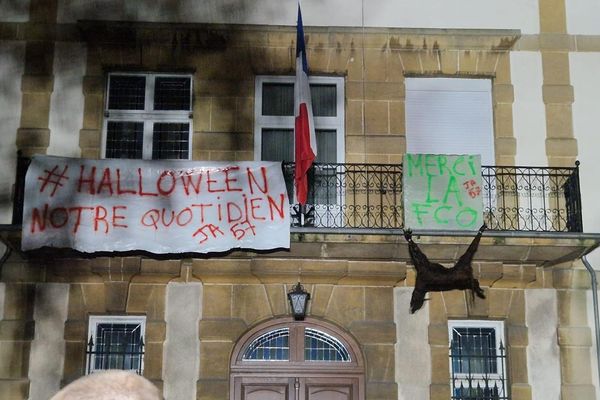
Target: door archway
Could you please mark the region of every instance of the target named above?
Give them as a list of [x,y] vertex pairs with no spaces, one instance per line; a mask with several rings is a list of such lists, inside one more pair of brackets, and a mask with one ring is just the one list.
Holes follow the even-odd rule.
[[361,400],[365,399],[364,388],[364,360],[357,342],[350,335],[334,325],[325,321],[309,318],[303,321],[295,321],[290,318],[280,318],[263,323],[250,330],[239,339],[233,350],[230,367],[230,400]]

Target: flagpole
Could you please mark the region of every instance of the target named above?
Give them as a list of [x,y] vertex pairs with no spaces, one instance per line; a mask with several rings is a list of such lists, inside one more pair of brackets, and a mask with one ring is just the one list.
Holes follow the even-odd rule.
[[[300,225],[302,228],[305,224],[306,210],[306,204],[301,203],[299,205],[299,209]],[[297,6],[298,10],[301,10],[301,0],[297,0]],[[301,14],[298,13],[296,24],[297,28],[300,21],[298,17]],[[298,46],[298,44],[295,45]]]
[[[304,31],[300,4],[300,0],[298,0],[298,11],[296,45],[296,78],[294,88],[294,115],[295,119],[294,134],[295,175],[296,198],[300,208],[301,215],[305,215],[308,190],[308,173],[317,155],[316,139],[313,114],[311,101],[308,65]],[[305,218],[301,218],[301,223],[304,224]]]

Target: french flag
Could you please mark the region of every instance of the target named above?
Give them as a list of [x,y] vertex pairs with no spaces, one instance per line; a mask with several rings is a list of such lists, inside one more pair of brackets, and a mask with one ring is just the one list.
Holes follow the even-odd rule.
[[302,205],[306,204],[308,189],[308,179],[307,174],[317,154],[316,138],[313,119],[306,53],[305,43],[300,4],[298,4],[297,38],[296,59],[296,80],[294,88],[295,104],[295,173],[296,195],[298,203]]

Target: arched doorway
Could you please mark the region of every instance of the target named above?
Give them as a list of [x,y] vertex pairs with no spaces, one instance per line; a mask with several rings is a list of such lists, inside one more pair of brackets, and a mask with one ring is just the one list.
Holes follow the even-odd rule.
[[358,345],[352,337],[332,324],[320,320],[308,318],[304,321],[295,321],[289,318],[283,318],[266,322],[254,328],[241,337],[234,348],[231,359],[230,400],[361,400],[365,399],[364,388],[364,361]]

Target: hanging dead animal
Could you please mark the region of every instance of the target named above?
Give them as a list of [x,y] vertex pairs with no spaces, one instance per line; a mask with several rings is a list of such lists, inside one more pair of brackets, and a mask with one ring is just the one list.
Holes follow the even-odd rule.
[[412,239],[412,232],[410,229],[404,230],[404,235],[408,243],[410,255],[414,266],[416,270],[416,281],[410,304],[410,312],[414,313],[421,308],[425,300],[425,296],[427,292],[436,292],[454,290],[470,290],[473,301],[476,295],[480,298],[485,299],[484,291],[480,288],[479,281],[474,278],[471,263],[474,255],[477,250],[483,232],[486,228],[485,223],[481,227],[466,251],[454,266],[450,268],[445,267],[437,263],[430,262],[426,256]]

